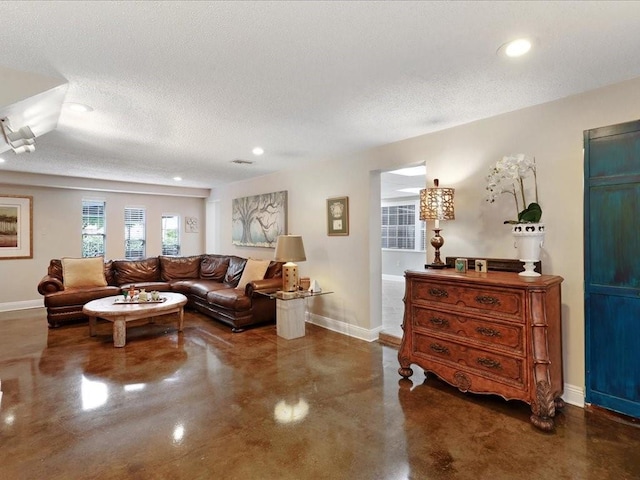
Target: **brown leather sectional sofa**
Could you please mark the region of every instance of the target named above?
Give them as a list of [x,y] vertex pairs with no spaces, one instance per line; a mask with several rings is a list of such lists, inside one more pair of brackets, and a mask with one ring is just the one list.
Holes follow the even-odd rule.
[[235,288],[240,281],[247,259],[230,255],[203,254],[198,256],[180,257],[159,256],[138,260],[108,260],[104,266],[107,286],[64,289],[62,261],[58,259],[51,259],[47,274],[38,285],[38,292],[44,296],[44,303],[47,310],[47,320],[50,327],[57,327],[66,322],[88,319],[82,312],[83,305],[91,300],[120,294],[123,289],[131,285],[151,291],[172,291],[184,294],[188,299],[187,308],[192,308],[232,327],[234,332],[256,324],[275,321],[275,301],[257,292],[274,292],[282,286],[282,263],[271,261],[263,279],[249,282],[243,290]]

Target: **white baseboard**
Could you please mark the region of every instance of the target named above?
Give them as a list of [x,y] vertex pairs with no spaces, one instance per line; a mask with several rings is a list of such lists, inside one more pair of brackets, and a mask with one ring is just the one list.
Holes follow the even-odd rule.
[[561,398],[567,403],[584,409],[585,404],[584,393],[584,389],[577,386],[565,383],[564,388],[564,393]]
[[44,307],[44,299],[38,300],[30,300],[26,301],[12,302],[0,303],[0,312],[4,312],[37,308],[41,308]]
[[396,275],[382,274],[382,280],[393,281],[399,282],[403,282],[405,281],[405,277]]
[[306,321],[310,323],[338,333],[369,342],[377,341],[380,331],[382,331],[382,326],[371,330],[356,326],[332,319],[311,313],[307,313]]

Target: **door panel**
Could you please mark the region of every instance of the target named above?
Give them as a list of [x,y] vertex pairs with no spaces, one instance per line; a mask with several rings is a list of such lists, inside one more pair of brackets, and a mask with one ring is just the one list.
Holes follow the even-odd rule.
[[[629,335],[629,332],[637,331],[638,321],[640,317],[640,303],[637,299],[612,295],[591,294],[589,307],[590,311],[591,331],[598,334],[591,336],[591,349],[593,358],[598,360],[591,364],[588,386],[592,396],[590,403],[599,403],[605,399],[604,406],[619,411],[621,410],[605,403],[612,403],[614,399],[636,403],[634,409],[624,413],[635,416],[640,416],[640,393],[640,356],[638,340]],[[615,318],[615,323],[610,322]]]
[[585,131],[585,284],[586,398],[587,402],[632,416],[640,417],[640,121]]

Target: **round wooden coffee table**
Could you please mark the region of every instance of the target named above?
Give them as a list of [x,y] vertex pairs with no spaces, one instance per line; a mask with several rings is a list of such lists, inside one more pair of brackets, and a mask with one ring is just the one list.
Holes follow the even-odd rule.
[[160,297],[164,301],[160,302],[128,303],[122,302],[123,296],[112,296],[94,300],[84,305],[83,313],[89,316],[89,330],[90,336],[96,336],[96,321],[98,317],[113,322],[113,335],[114,347],[124,347],[126,343],[126,322],[145,318],[149,318],[174,313],[178,313],[178,331],[182,333],[184,315],[183,308],[188,299],[182,294],[170,292],[161,292]]

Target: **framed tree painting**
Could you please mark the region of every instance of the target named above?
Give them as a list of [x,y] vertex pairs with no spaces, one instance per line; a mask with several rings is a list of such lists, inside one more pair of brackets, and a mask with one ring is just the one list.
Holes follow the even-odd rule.
[[349,208],[348,197],[327,198],[327,211],[328,233],[329,236],[345,236],[349,235]]
[[232,245],[275,248],[277,237],[287,233],[287,191],[279,191],[270,193],[232,199]]
[[0,195],[0,260],[5,259],[28,259],[33,258],[32,205],[33,197],[29,196],[22,196]]

